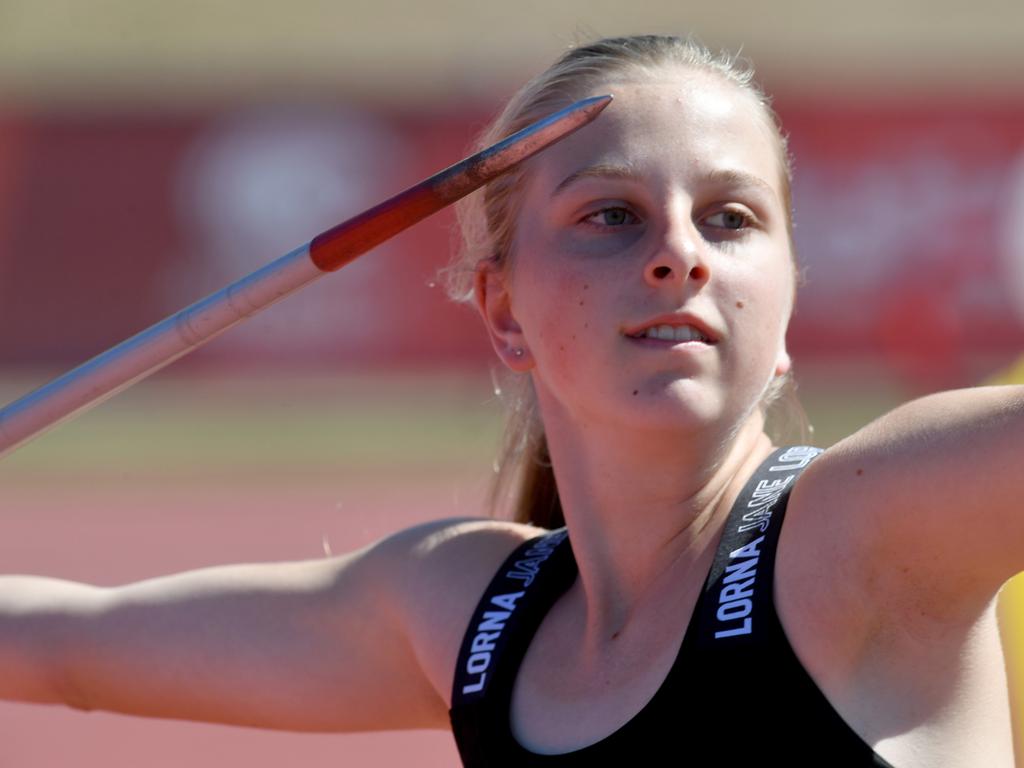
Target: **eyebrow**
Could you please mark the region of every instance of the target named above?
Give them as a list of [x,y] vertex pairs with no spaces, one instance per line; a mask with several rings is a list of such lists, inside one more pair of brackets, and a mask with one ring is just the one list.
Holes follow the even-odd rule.
[[552,192],[551,197],[553,198],[558,196],[575,183],[586,178],[607,178],[639,181],[642,176],[629,166],[603,163],[599,163],[581,169],[571,174],[559,183]]
[[[586,178],[605,178],[641,181],[643,176],[631,166],[601,163],[580,169],[571,174],[558,184],[552,192],[551,197],[557,197],[576,182]],[[721,168],[712,171],[703,176],[702,181],[723,186],[750,188],[756,189],[777,199],[777,192],[770,184],[756,175],[739,169]]]
[[706,175],[705,180],[725,186],[757,189],[777,199],[779,194],[768,182],[756,175],[745,171],[734,169],[717,169]]

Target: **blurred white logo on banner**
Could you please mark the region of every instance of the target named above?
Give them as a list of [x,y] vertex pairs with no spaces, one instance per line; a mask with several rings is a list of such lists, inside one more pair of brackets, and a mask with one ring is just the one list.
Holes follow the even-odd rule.
[[[405,145],[388,124],[366,113],[348,109],[288,108],[236,112],[212,123],[188,151],[181,165],[177,196],[180,215],[200,257],[198,272],[178,271],[167,280],[173,304],[194,300],[197,281],[208,291],[219,289],[300,245],[322,232],[397,192],[395,169],[401,167]],[[401,324],[393,313],[374,312],[372,283],[381,278],[380,254],[389,247],[385,244],[371,257],[362,258],[345,267],[341,275],[329,276],[229,332],[231,350],[273,352],[274,356],[291,353],[334,352],[377,344]]]
[[1003,258],[1003,267],[1006,279],[1006,288],[1010,292],[1014,310],[1019,318],[1024,322],[1024,148],[1008,168],[1006,195],[1005,203],[1000,206],[1001,223],[1000,232],[1001,254]]

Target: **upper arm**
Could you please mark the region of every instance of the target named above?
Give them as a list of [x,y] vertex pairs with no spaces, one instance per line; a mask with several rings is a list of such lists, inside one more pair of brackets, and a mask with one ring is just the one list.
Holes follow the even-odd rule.
[[988,387],[935,394],[902,406],[829,449],[807,472],[807,502],[838,520],[860,558],[865,587],[871,600],[913,599],[923,611],[961,615],[983,609],[1006,580],[1024,568],[1024,514],[1017,501],[1024,496],[1024,387]]
[[[449,576],[432,553],[445,536],[458,539],[459,523],[436,523],[403,532],[355,553],[321,560],[212,567],[98,591],[86,610],[76,611],[68,641],[60,646],[62,697],[71,705],[137,714],[296,730],[346,731],[444,726],[447,721],[447,705],[430,669],[431,624],[421,621],[436,606],[435,621],[443,621],[447,612],[473,609],[447,606]],[[480,594],[485,584],[460,574],[473,585],[453,588]]]

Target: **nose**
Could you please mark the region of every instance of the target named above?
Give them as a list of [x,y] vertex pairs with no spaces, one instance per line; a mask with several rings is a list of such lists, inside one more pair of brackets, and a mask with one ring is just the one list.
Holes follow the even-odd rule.
[[683,283],[688,279],[698,284],[707,282],[710,277],[709,265],[704,257],[702,238],[691,220],[687,217],[672,217],[654,251],[644,267],[644,279],[652,288],[672,283]]

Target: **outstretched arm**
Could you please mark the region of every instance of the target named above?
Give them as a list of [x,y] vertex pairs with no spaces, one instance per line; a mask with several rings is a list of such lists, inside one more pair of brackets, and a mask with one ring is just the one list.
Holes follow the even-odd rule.
[[916,590],[915,598],[927,610],[949,617],[969,615],[989,603],[1001,585],[1024,567],[1024,386],[1002,386],[949,391],[921,398],[898,408],[832,447],[808,472],[811,505],[843,520],[867,561],[868,576],[882,594],[889,588]]
[[[473,547],[464,530],[487,524],[441,522],[400,533],[373,546],[345,556],[310,561],[211,567],[108,589],[40,577],[0,576],[0,698],[60,703],[83,709],[304,731],[344,731],[446,726],[447,706],[437,685],[451,685],[437,669],[458,651],[446,637],[458,638],[484,585],[447,562],[452,547]],[[508,532],[497,532],[473,550],[482,570],[495,568],[512,544]],[[437,625],[423,622],[432,601],[437,602]]]

